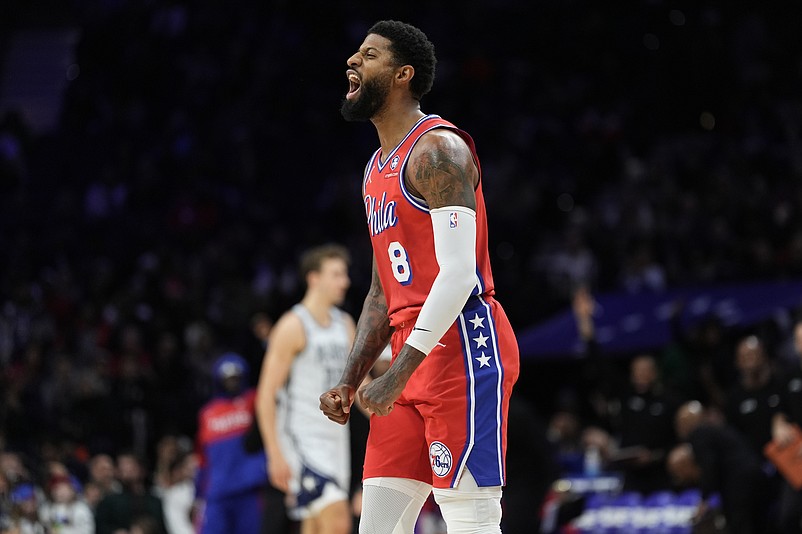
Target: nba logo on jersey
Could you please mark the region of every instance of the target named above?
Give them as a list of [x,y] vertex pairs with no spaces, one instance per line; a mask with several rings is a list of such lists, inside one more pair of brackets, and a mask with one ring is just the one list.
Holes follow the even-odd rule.
[[451,212],[449,215],[449,227],[452,228],[456,228],[458,225],[458,216],[456,212]]
[[390,168],[391,170],[395,170],[400,160],[399,156],[397,154],[391,161]]
[[452,463],[452,456],[450,451],[446,445],[438,441],[433,441],[430,446],[430,457],[432,470],[436,476],[441,478],[446,476],[451,471]]

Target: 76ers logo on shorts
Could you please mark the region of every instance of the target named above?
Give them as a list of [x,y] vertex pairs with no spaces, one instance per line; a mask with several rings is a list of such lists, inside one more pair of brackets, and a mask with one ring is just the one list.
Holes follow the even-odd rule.
[[431,443],[429,452],[432,470],[436,476],[441,478],[447,476],[452,467],[452,454],[446,445],[438,441],[435,441]]

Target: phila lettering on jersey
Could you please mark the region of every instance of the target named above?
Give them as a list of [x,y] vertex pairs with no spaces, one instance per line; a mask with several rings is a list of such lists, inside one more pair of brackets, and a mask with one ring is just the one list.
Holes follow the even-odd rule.
[[[363,196],[368,226],[378,271],[387,301],[391,324],[396,327],[416,318],[439,271],[434,248],[434,239],[429,209],[424,199],[417,198],[410,193],[405,184],[405,172],[409,157],[419,139],[428,132],[437,128],[447,128],[458,134],[470,149],[480,177],[476,190],[477,240],[476,244],[477,284],[471,295],[493,296],[494,289],[488,251],[485,203],[483,198],[481,169],[472,137],[437,115],[427,115],[419,120],[390,154],[383,155],[380,148],[373,154],[365,169],[363,183]],[[453,224],[458,224],[459,213],[453,213]]]

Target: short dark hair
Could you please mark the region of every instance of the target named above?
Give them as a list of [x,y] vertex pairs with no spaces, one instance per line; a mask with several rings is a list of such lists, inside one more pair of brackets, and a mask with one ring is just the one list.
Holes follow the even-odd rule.
[[307,250],[302,256],[300,262],[300,274],[305,281],[307,276],[311,272],[319,272],[322,267],[323,262],[327,259],[342,259],[346,264],[350,264],[350,256],[346,248],[340,245],[334,244],[326,244]]
[[368,30],[368,34],[374,34],[382,36],[391,41],[391,50],[398,65],[410,65],[415,69],[415,74],[410,83],[410,90],[413,97],[419,100],[431,90],[435,75],[436,60],[434,46],[420,29],[409,24],[393,20],[378,21]]

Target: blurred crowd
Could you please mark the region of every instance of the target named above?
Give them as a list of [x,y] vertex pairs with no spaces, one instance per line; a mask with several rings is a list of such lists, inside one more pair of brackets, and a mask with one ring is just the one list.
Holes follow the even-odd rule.
[[[35,132],[19,109],[0,115],[0,362],[0,492],[18,515],[31,512],[31,501],[66,507],[80,493],[91,511],[102,493],[91,472],[97,458],[104,458],[125,478],[124,453],[156,467],[162,439],[196,435],[198,410],[212,394],[212,361],[226,350],[238,351],[258,370],[271,321],[301,296],[296,260],[301,249],[335,240],[351,250],[353,286],[344,308],[356,316],[369,283],[370,253],[359,196],[361,170],[377,141],[369,125],[344,124],[337,110],[345,87],[345,62],[373,21],[390,16],[415,23],[430,35],[440,57],[435,88],[421,106],[469,131],[476,140],[485,176],[494,274],[500,298],[517,328],[527,327],[569,303],[580,285],[599,290],[654,291],[681,284],[790,277],[802,275],[802,42],[782,5],[769,3],[743,10],[713,1],[668,3],[660,0],[631,3],[474,1],[457,12],[445,2],[405,2],[388,13],[375,3],[325,4],[278,1],[231,5],[215,1],[76,0],[44,2],[41,12],[24,0],[10,0],[0,30],[0,52],[8,51],[15,29],[42,26],[80,29],[57,129]],[[736,364],[734,335],[713,325],[694,334],[678,332],[676,345],[659,349],[658,367],[675,394],[671,407],[696,398],[722,415],[743,370]],[[626,398],[616,405],[608,395],[630,370],[612,363],[582,383],[563,375],[558,383],[538,383],[536,370],[518,388],[524,399],[537,390],[565,392],[565,402],[537,408],[553,427],[593,425],[603,461],[609,461],[609,442],[633,453],[623,428]],[[637,359],[631,374],[652,376],[653,361]],[[157,488],[166,486],[152,466],[144,477]],[[768,352],[772,367],[784,360],[774,344]],[[591,370],[607,356],[587,357]],[[659,432],[674,436],[673,422]]]
[[[802,342],[802,315],[776,344],[747,331],[729,331],[714,319],[699,327],[698,332],[687,336],[678,333],[673,343],[659,352],[639,354],[617,366],[603,357],[595,336],[593,296],[585,290],[578,290],[572,302],[578,329],[586,347],[580,374],[571,387],[564,387],[546,431],[559,468],[555,478],[575,476],[597,477],[604,473],[622,477],[616,490],[646,496],[689,488],[699,488],[702,500],[697,507],[695,521],[714,511],[708,506],[712,496],[718,499],[715,511],[726,517],[729,532],[759,532],[796,533],[802,531]],[[790,471],[770,452],[787,449],[796,465]]]

